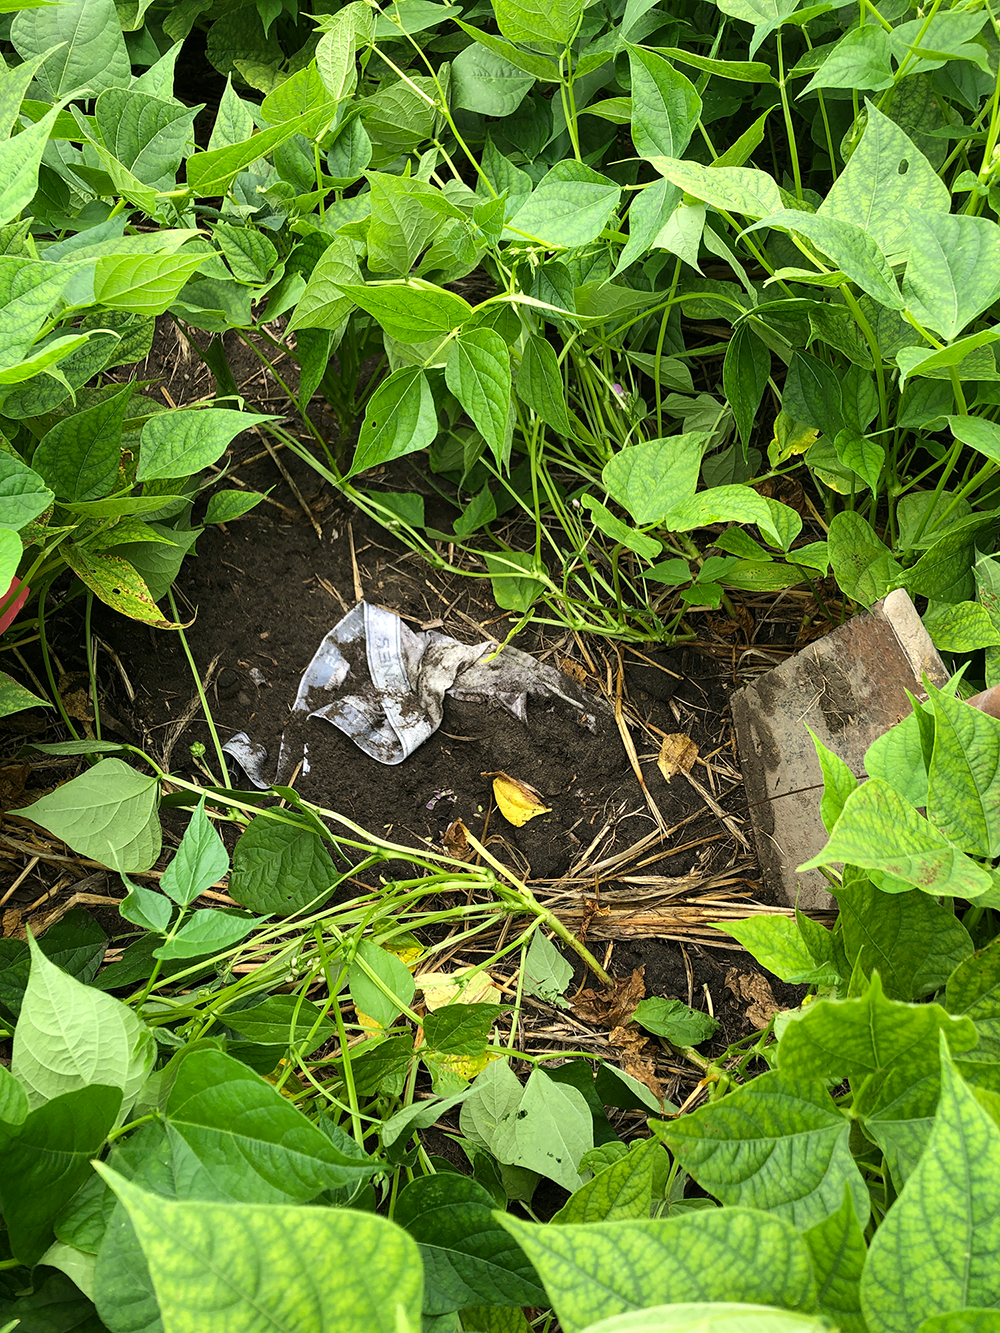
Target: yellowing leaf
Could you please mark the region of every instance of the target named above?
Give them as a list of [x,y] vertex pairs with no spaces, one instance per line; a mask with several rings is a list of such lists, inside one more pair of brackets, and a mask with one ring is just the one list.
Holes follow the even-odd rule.
[[383,1026],[375,1019],[364,1013],[360,1009],[355,1009],[356,1017],[359,1025],[367,1031],[378,1034],[384,1032]]
[[157,628],[174,629],[183,627],[163,617],[139,572],[122,557],[89,550],[68,542],[61,550],[67,564],[86,586],[111,608],[133,619],[145,622]]
[[664,736],[656,764],[667,783],[679,773],[689,773],[698,755],[698,746],[684,733],[675,733]]
[[502,995],[488,972],[478,972],[463,984],[463,976],[473,971],[472,965],[464,965],[449,973],[439,971],[422,973],[415,978],[418,989],[422,990],[426,1009],[433,1011],[451,1004],[499,1003]]
[[782,411],[776,416],[774,428],[774,437],[768,448],[768,457],[772,467],[776,467],[793,456],[806,452],[819,436],[819,430],[796,420]]
[[427,1057],[425,1062],[465,1080],[470,1081],[485,1069],[488,1064],[504,1056],[503,1052],[485,1051],[477,1055],[470,1056],[436,1053],[431,1057]]
[[493,790],[496,801],[502,815],[516,827],[520,827],[536,816],[549,812],[550,808],[544,806],[540,793],[529,785],[502,772],[483,776],[493,776]]

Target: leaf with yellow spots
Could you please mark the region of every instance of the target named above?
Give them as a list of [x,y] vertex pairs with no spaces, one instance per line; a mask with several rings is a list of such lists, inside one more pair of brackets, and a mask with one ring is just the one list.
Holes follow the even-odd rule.
[[142,577],[130,563],[120,556],[93,551],[68,542],[61,550],[67,564],[86,586],[103,602],[120,613],[157,628],[176,629],[185,627],[165,618],[153,599]]
[[536,816],[550,812],[550,807],[545,807],[541,795],[535,788],[503,772],[493,774],[487,773],[482,776],[493,776],[493,790],[496,801],[502,815],[515,827],[521,827]]

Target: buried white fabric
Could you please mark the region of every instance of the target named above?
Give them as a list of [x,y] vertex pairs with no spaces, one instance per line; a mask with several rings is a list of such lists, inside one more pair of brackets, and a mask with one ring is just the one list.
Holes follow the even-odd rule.
[[[317,717],[335,725],[371,757],[386,765],[398,765],[437,730],[442,720],[445,694],[466,701],[496,700],[521,720],[527,721],[527,696],[561,700],[573,708],[582,724],[594,731],[596,710],[604,706],[561,673],[518,650],[489,641],[468,645],[435,631],[414,632],[393,613],[361,601],[324,638],[301,678],[288,727],[283,734],[275,782],[287,782],[300,764],[308,765],[304,723]],[[223,746],[259,788],[271,785],[262,775],[267,752],[240,732]]]

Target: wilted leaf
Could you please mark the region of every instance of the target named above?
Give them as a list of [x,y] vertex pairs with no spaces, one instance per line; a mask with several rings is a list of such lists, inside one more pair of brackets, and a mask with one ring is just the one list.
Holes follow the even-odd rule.
[[679,773],[689,773],[698,755],[698,746],[684,733],[675,733],[664,736],[656,764],[667,783]]
[[529,785],[501,772],[494,774],[483,774],[483,776],[492,776],[494,795],[501,813],[514,827],[521,827],[536,816],[550,812],[550,807],[544,806],[541,795],[538,791]]

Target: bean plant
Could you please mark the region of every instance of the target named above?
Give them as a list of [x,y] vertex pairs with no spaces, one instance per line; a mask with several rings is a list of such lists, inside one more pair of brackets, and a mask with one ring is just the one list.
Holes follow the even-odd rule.
[[[821,750],[828,845],[805,867],[826,873],[841,910],[832,930],[802,913],[725,924],[767,969],[808,994],[753,1038],[706,1056],[713,1023],[678,1002],[635,1015],[702,1079],[692,1112],[588,1052],[530,1057],[516,1041],[525,996],[565,1005],[576,963],[596,986],[612,982],[583,944],[469,834],[476,863],[381,840],[286,788],[255,794],[185,782],[126,745],[76,740],[47,747],[90,767],[19,812],[119,878],[129,943],[111,962],[103,930],[82,912],[0,950],[0,1016],[12,1055],[0,1068],[0,1326],[137,1332],[273,1328],[352,1333],[612,1333],[730,1326],[734,1332],[949,1333],[997,1326],[999,723],[961,700],[967,683],[999,679],[997,590],[1000,31],[986,2],[683,0],[668,10],[646,0],[397,0],[10,1],[0,28],[0,646],[20,675],[37,640],[49,686],[0,675],[0,716],[59,699],[46,626],[54,598],[98,600],[167,634],[185,632],[169,589],[199,536],[191,514],[205,474],[249,425],[298,454],[339,494],[437,567],[484,581],[515,620],[652,643],[691,634],[695,610],[800,585],[833,617],[905,587],[957,674],[871,747],[860,779]],[[158,317],[192,339],[215,377],[215,397],[174,409],[138,378]],[[285,418],[246,411],[226,348],[241,338],[288,396]],[[238,519],[258,496],[213,492],[204,522]],[[189,813],[181,843],[162,871],[162,806]],[[503,939],[475,965],[445,967],[444,952]],[[189,62],[200,52],[219,75],[218,98],[202,76],[193,89]],[[438,1155],[426,1130],[450,1131],[455,1153]]]

